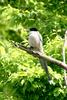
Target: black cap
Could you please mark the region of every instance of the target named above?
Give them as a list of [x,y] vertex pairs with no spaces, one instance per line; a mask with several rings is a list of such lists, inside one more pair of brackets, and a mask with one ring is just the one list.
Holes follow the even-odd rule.
[[37,28],[30,28],[30,31],[38,31]]

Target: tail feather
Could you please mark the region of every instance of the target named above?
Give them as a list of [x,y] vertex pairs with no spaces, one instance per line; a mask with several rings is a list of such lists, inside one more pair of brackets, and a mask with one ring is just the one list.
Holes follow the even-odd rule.
[[49,75],[48,66],[47,65],[47,61],[42,58],[39,59],[42,67],[46,72],[46,73],[48,77],[48,81],[52,80],[51,79]]

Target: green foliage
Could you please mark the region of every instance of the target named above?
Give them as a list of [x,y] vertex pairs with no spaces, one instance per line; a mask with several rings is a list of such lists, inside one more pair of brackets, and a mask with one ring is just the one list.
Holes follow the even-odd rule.
[[[46,49],[45,52],[46,54],[59,60],[63,61],[62,53],[63,47],[63,39],[59,36],[57,35],[56,37],[51,40],[47,41],[45,46],[43,47]],[[52,69],[58,71],[60,74],[60,72],[63,73],[63,70],[58,67],[58,66],[54,64],[50,64],[48,64],[52,66],[50,67],[54,68]],[[55,48],[55,49],[54,50],[54,48]]]
[[[47,76],[43,69],[42,69],[38,59],[33,57],[25,52],[18,49],[14,47],[13,46],[10,41],[11,40],[15,40],[13,41],[25,43],[26,46],[28,43],[27,38],[28,40],[28,34],[27,30],[31,27],[35,27],[38,28],[43,37],[44,52],[48,55],[53,57],[57,59],[62,61],[62,52],[63,42],[64,32],[66,28],[67,30],[67,13],[66,0],[0,0],[0,100],[55,100],[66,100],[67,98],[67,89],[65,85],[64,87],[64,82],[63,69],[54,64],[48,63],[49,72],[52,79],[52,84],[49,84],[47,78]],[[66,49],[66,53],[67,55],[67,51]]]

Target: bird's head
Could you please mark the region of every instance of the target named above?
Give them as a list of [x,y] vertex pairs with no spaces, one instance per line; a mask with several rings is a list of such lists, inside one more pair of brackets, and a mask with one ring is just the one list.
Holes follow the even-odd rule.
[[30,28],[30,31],[38,31],[37,28]]

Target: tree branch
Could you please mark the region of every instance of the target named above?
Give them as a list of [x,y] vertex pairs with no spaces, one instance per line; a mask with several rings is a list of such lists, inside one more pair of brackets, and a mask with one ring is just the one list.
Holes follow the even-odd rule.
[[19,43],[17,43],[13,41],[12,42],[15,47],[22,49],[20,50],[23,50],[32,55],[39,58],[43,58],[43,59],[55,64],[58,65],[64,69],[67,70],[67,64],[64,63],[58,60],[46,55],[43,55],[42,53],[35,51],[29,49],[31,48],[26,47]]

